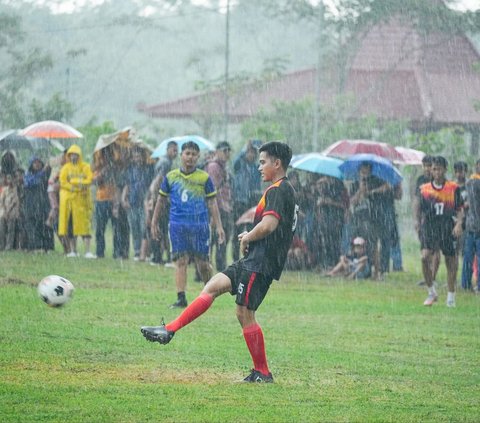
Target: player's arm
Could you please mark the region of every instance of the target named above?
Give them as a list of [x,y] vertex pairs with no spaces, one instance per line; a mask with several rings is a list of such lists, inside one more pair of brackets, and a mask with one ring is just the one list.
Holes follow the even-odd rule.
[[266,214],[262,219],[251,231],[241,233],[238,237],[240,244],[240,250],[244,256],[248,251],[248,247],[249,243],[260,240],[266,237],[278,228],[279,221],[277,217],[271,214]]
[[357,264],[356,268],[346,277],[349,279],[354,279],[360,271],[364,269],[366,265],[368,260],[367,256],[363,256]]
[[359,182],[357,191],[350,197],[350,205],[354,207],[355,206],[365,197],[367,193],[367,189],[366,182],[365,180],[360,180]]
[[160,231],[158,226],[158,222],[161,215],[162,216],[165,210],[166,198],[164,195],[159,195],[156,202],[152,218],[151,225],[151,230],[152,238],[156,240],[159,239]]
[[126,210],[128,210],[130,207],[128,200],[129,190],[129,185],[125,185],[122,191],[121,197],[121,201],[122,207]]
[[422,223],[421,202],[420,194],[418,193],[417,195],[417,192],[414,196],[413,201],[413,206],[415,225],[415,229],[417,233],[420,229]]
[[376,188],[372,189],[368,191],[368,195],[375,194],[382,194],[393,190],[392,186],[390,184],[386,183],[385,183],[380,186]]
[[455,191],[455,204],[457,209],[456,214],[456,222],[453,231],[453,235],[458,238],[462,235],[463,230],[462,225],[464,218],[464,203],[460,193],[460,191],[458,187]]
[[462,208],[457,211],[456,216],[456,222],[453,231],[453,235],[458,238],[461,236],[463,231],[462,224],[464,217],[464,209]]
[[207,200],[207,206],[214,225],[217,233],[218,239],[218,243],[221,244],[225,241],[225,235],[221,220],[217,202],[216,197],[208,197]]

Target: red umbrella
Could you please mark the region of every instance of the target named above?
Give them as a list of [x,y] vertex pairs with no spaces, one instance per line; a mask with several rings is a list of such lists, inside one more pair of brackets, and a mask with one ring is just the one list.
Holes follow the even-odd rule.
[[412,165],[422,165],[422,160],[425,155],[425,153],[421,151],[409,148],[398,146],[394,148],[402,155],[402,160],[394,161],[399,164]]
[[72,127],[66,124],[56,121],[42,121],[30,125],[19,132],[22,135],[28,137],[37,138],[56,139],[54,138],[62,139],[83,138],[83,135],[78,131]]
[[356,154],[373,154],[382,157],[391,161],[402,161],[402,155],[391,145],[386,143],[368,140],[341,140],[327,147],[322,153],[323,154],[344,159]]

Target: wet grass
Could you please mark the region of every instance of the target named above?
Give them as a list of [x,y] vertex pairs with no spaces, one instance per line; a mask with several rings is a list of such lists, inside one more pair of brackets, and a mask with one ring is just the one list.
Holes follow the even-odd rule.
[[[157,324],[162,316],[169,320],[178,314],[167,306],[174,300],[173,270],[153,267],[140,263],[103,260],[66,259],[56,253],[47,255],[29,255],[18,253],[0,253],[0,422],[101,422],[260,421],[265,422],[370,421],[478,421],[478,403],[480,380],[478,369],[480,298],[468,293],[458,293],[456,309],[448,309],[444,304],[446,294],[442,288],[440,303],[430,309],[421,306],[426,292],[415,284],[420,279],[417,249],[413,242],[406,245],[405,265],[409,272],[392,274],[383,282],[355,282],[321,278],[312,273],[288,273],[272,289],[257,315],[265,333],[270,366],[276,380],[274,385],[254,386],[234,383],[248,373],[251,363],[234,312],[234,299],[227,295],[217,300],[209,312],[177,334],[171,344],[164,346],[145,342],[138,329],[141,324]],[[77,288],[72,302],[62,309],[51,309],[37,298],[36,285],[42,276],[54,273],[68,277]],[[188,297],[192,299],[202,287],[190,280]],[[443,270],[438,279],[444,280]]]

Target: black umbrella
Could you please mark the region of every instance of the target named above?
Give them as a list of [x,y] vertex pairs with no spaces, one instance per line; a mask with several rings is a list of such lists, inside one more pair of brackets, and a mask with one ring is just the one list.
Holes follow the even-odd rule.
[[34,151],[32,145],[29,139],[26,137],[18,134],[17,130],[7,130],[0,133],[0,150],[18,150],[25,149],[30,151]]

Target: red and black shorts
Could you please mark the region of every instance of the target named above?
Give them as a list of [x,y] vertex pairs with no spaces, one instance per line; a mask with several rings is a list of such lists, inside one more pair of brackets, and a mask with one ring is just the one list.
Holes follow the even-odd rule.
[[256,311],[265,297],[269,289],[272,282],[272,278],[256,272],[253,272],[244,268],[242,261],[241,260],[232,264],[223,271],[222,272],[231,279],[232,288],[231,295],[236,295],[236,305],[244,306],[251,310]]
[[441,250],[445,256],[456,256],[456,239],[452,233],[454,225],[453,222],[443,222],[440,224],[427,223],[421,226],[419,233],[420,242],[421,244],[421,249],[425,249],[433,251]]

